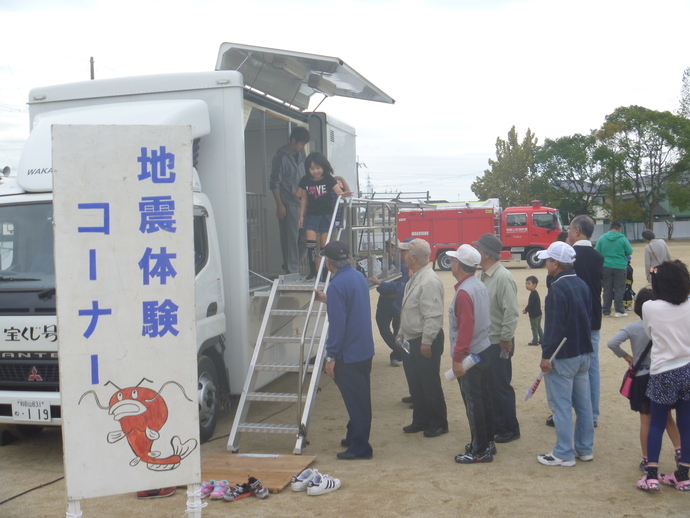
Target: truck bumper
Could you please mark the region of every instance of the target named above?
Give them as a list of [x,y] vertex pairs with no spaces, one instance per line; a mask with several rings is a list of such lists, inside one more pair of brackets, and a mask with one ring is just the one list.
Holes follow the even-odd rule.
[[[59,426],[62,424],[60,403],[60,393],[56,392],[15,391],[0,391],[0,424],[28,425],[47,426]],[[12,404],[18,400],[39,400],[48,402],[51,410],[51,421],[39,421],[15,419],[12,413]]]

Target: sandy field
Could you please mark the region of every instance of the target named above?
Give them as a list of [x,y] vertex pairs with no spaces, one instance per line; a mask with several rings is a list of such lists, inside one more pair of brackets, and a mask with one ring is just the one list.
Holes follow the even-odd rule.
[[[408,394],[403,369],[389,366],[388,350],[375,329],[376,351],[372,372],[373,425],[370,439],[374,449],[373,460],[339,461],[335,456],[345,432],[347,414],[336,385],[324,374],[309,431],[310,444],[304,453],[318,456],[312,466],[343,481],[340,490],[316,497],[286,489],[261,501],[253,497],[230,503],[213,501],[203,511],[203,516],[300,517],[454,517],[458,515],[516,517],[576,516],[597,517],[687,517],[690,513],[690,495],[665,486],[654,495],[634,488],[640,475],[639,418],[618,391],[626,364],[609,350],[605,342],[622,327],[638,318],[631,311],[629,318],[604,318],[600,348],[602,386],[601,412],[595,437],[594,460],[570,468],[541,466],[535,456],[550,452],[554,444],[554,429],[544,425],[549,412],[543,387],[526,403],[522,398],[539,371],[540,348],[526,346],[531,338],[528,316],[522,315],[517,331],[513,371],[521,439],[499,446],[493,464],[459,465],[453,459],[469,440],[469,431],[457,382],[442,381],[448,407],[450,434],[428,439],[421,434],[403,434],[402,427],[411,423],[411,410],[400,399]],[[35,437],[0,447],[0,518],[65,517],[66,501],[60,428],[50,428]],[[83,517],[181,517],[185,509],[185,490],[181,487],[172,498],[141,501],[131,494],[84,500],[82,504]],[[291,454],[295,442],[289,436],[249,434],[243,436],[240,447],[242,453]],[[525,307],[528,293],[524,288],[525,277],[537,275],[542,303],[546,293],[546,269],[531,270],[518,263],[507,263],[518,285],[519,306]],[[212,440],[201,446],[202,457],[225,451],[234,412],[225,412]],[[275,416],[276,406],[262,408],[254,405],[250,419],[289,423],[295,407],[286,404],[283,412]],[[634,289],[644,287],[643,244],[633,244]],[[669,245],[673,256],[690,262],[690,241],[674,241]],[[661,473],[674,470],[671,445],[666,436],[660,461]],[[446,288],[446,308],[452,298],[454,280],[449,272],[438,272]],[[293,378],[285,377],[275,383],[277,392],[292,391]],[[451,362],[447,348],[440,368],[447,371]],[[378,294],[372,291],[372,319]]]

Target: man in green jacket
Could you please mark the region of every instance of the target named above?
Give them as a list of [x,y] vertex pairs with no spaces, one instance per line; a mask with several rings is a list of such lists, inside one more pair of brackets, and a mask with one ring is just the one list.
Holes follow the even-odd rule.
[[609,231],[601,236],[596,245],[596,249],[604,256],[603,279],[602,277],[603,297],[602,311],[604,317],[610,317],[612,300],[615,310],[615,317],[627,317],[623,303],[623,296],[625,288],[627,265],[627,257],[633,253],[632,247],[626,237],[621,232],[621,224],[617,222],[611,222]]

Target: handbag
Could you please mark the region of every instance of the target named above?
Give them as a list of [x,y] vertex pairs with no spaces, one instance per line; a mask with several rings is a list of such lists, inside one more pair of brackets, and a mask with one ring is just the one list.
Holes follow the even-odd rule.
[[646,358],[650,351],[652,346],[652,342],[651,339],[640,357],[634,366],[630,366],[626,371],[624,375],[620,389],[620,394],[629,399],[630,400],[633,381],[636,374],[639,370],[643,360]]

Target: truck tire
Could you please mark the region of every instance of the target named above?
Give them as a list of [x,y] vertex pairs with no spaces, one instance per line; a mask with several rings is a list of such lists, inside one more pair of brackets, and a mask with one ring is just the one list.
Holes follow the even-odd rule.
[[200,356],[198,359],[198,394],[200,439],[201,443],[208,441],[213,434],[217,422],[220,409],[219,394],[219,381],[216,368],[212,360],[206,356]]
[[537,258],[536,254],[540,251],[540,249],[532,248],[527,252],[526,257],[526,261],[529,267],[534,269],[541,268],[545,266],[545,260]]
[[441,271],[451,271],[451,259],[444,250],[437,255],[436,263]]

